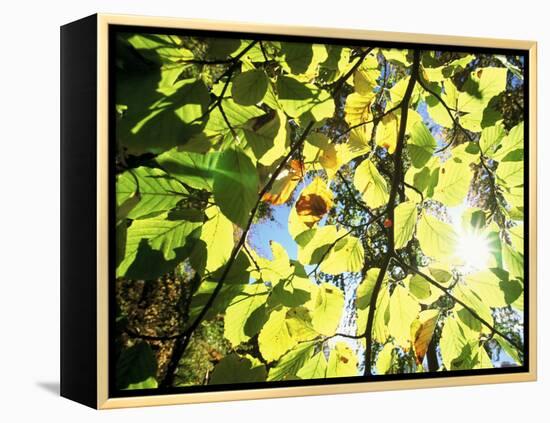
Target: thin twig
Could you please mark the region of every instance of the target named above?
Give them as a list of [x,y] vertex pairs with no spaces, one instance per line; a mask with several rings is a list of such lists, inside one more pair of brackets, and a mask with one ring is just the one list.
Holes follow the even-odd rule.
[[370,52],[375,48],[371,47],[366,49],[363,53],[361,53],[356,62],[345,75],[340,78],[334,83],[333,88],[333,94],[339,91],[342,87],[345,82],[349,79],[362,63]]
[[465,303],[452,294],[450,290],[436,281],[432,278],[415,267],[407,264],[394,254],[394,257],[401,267],[421,276],[432,285],[436,287],[464,308],[475,318],[494,333],[499,335],[517,349],[518,351],[523,352],[523,348],[512,339],[489,323],[484,319],[475,311]]
[[420,54],[420,50],[415,50],[411,74],[401,105],[401,111],[399,131],[397,135],[396,148],[394,152],[394,173],[387,208],[387,212],[388,218],[391,224],[388,229],[388,250],[385,255],[376,281],[372,291],[369,308],[365,333],[366,342],[365,355],[365,366],[364,375],[371,375],[372,359],[372,344],[374,317],[376,309],[378,296],[392,256],[394,252],[394,224],[395,220],[394,216],[395,202],[397,192],[403,176],[402,161],[402,153],[404,145],[409,105],[413,90],[419,74]]
[[262,198],[269,190],[281,171],[282,171],[291,157],[305,140],[313,125],[311,121],[304,130],[300,137],[291,148],[287,155],[283,159],[273,173],[271,177],[259,194],[256,202],[249,215],[249,218],[237,243],[233,249],[221,276],[207,302],[192,324],[189,327],[177,340],[167,367],[167,370],[164,378],[160,384],[161,387],[171,387],[173,383],[178,365],[189,344],[192,335],[206,315],[220,292],[225,281],[232,267],[239,252],[243,246]]

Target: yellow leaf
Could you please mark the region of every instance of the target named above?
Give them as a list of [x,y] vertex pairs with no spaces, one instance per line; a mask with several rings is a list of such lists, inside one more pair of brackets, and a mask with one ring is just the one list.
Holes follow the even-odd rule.
[[285,203],[290,197],[299,182],[303,177],[304,170],[301,162],[297,160],[292,160],[289,167],[285,169],[278,175],[269,191],[264,194],[262,201],[267,202],[273,205],[280,205]]
[[361,194],[365,202],[369,207],[376,208],[386,204],[388,200],[389,196],[386,180],[381,176],[376,167],[369,159],[365,160],[357,167],[354,178],[354,184],[356,188]]
[[389,113],[383,117],[380,123],[377,128],[376,133],[376,144],[381,147],[384,148],[391,154],[395,151],[399,129],[399,120],[395,113]]
[[345,110],[345,119],[350,126],[355,126],[372,120],[373,116],[371,110],[371,105],[375,97],[375,92],[368,95],[362,95],[358,93],[353,93],[348,96],[346,100]]

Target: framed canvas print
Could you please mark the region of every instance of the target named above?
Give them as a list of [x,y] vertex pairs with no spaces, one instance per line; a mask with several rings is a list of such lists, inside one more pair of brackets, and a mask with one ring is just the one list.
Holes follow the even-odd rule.
[[61,27],[62,136],[61,395],[92,407],[101,408],[536,380],[536,46],[534,42],[334,29],[253,25],[175,19],[95,15]]

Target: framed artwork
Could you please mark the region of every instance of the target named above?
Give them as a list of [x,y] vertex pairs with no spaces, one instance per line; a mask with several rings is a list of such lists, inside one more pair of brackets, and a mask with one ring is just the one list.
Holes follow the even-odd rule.
[[534,42],[334,29],[252,25],[172,19],[95,15],[62,27],[62,380],[62,395],[93,407],[100,408],[536,380],[536,46]]

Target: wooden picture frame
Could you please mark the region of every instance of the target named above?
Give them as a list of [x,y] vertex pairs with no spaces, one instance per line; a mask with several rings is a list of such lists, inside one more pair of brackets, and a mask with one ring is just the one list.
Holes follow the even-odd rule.
[[[179,19],[97,14],[66,25],[61,28],[61,395],[91,407],[98,409],[217,401],[358,392],[495,383],[529,381],[535,381],[537,376],[536,288],[537,186],[536,119],[537,47],[535,42],[451,36],[370,31],[363,30],[263,25]],[[522,237],[518,245],[506,238],[503,242],[512,252],[505,252],[521,258],[521,267],[514,270],[500,257],[502,270],[506,272],[506,281],[515,283],[522,288],[514,297],[515,302],[523,294],[521,307],[523,311],[519,312],[506,300],[506,308],[514,311],[520,322],[518,338],[522,346],[522,362],[512,367],[485,368],[479,364],[483,359],[478,358],[477,368],[461,369],[454,359],[450,369],[446,369],[439,354],[438,371],[427,370],[422,367],[425,352],[420,356],[413,342],[420,337],[418,330],[407,341],[411,347],[405,348],[397,341],[391,344],[390,361],[394,359],[394,352],[405,361],[416,358],[422,371],[418,373],[413,371],[389,374],[373,374],[371,369],[363,376],[341,376],[331,379],[327,377],[319,379],[300,379],[292,372],[281,380],[228,383],[219,385],[201,384],[190,384],[186,387],[164,386],[160,382],[158,388],[153,388],[137,379],[133,389],[120,388],[115,379],[119,378],[117,364],[120,357],[115,351],[115,335],[118,330],[115,313],[117,305],[116,268],[117,261],[116,254],[117,237],[116,228],[118,219],[117,213],[123,206],[115,197],[120,170],[115,162],[117,151],[117,114],[125,112],[116,108],[119,96],[116,86],[116,64],[121,60],[120,51],[115,48],[116,37],[122,33],[175,35],[224,40],[252,40],[270,42],[302,43],[308,45],[357,46],[358,55],[368,56],[368,47],[383,49],[406,49],[401,58],[383,57],[389,62],[402,60],[412,70],[416,62],[416,73],[405,74],[404,78],[416,78],[425,84],[436,83],[422,88],[437,102],[443,103],[440,96],[449,94],[444,90],[437,93],[436,86],[441,87],[443,77],[460,78],[454,74],[446,76],[445,72],[456,72],[448,67],[435,70],[427,65],[420,65],[420,51],[459,52],[500,57],[500,64],[496,68],[503,70],[508,85],[521,84],[522,106],[517,113],[523,123],[522,130],[516,125],[514,135],[522,139],[522,144],[515,152],[521,151],[521,159],[511,159],[522,163],[521,181],[511,188],[521,188],[523,204],[514,208],[514,222],[521,222],[523,229],[515,231]],[[382,143],[375,144],[372,148],[382,150],[382,157],[394,157],[401,152],[409,130],[406,117],[408,113],[396,102],[394,108],[397,124],[402,112],[405,117],[402,131],[396,126],[397,141],[395,146]],[[507,201],[498,185],[497,177],[506,180],[506,174],[497,175],[496,170],[499,160],[479,152],[481,163],[472,164],[485,167],[483,160],[493,160],[486,169],[489,178],[494,178],[492,188],[498,191],[500,205],[507,214]],[[395,202],[400,193],[390,187],[387,194],[394,204],[382,225],[391,236],[391,248],[395,253]],[[340,72],[339,77],[327,84],[327,90],[346,84],[350,78],[360,78],[355,73],[360,68],[354,66],[355,57],[350,56],[346,70]],[[250,352],[246,357],[258,356],[258,366],[263,367],[264,378],[286,351],[273,357],[261,352]],[[488,353],[482,343],[489,342],[502,335],[509,336],[494,323],[486,326],[492,330],[480,331],[479,348]],[[129,329],[125,336],[140,338],[141,344],[130,339],[125,346],[143,345],[150,351],[149,341],[154,342],[161,341],[162,336],[139,333],[132,333]],[[469,113],[440,105],[442,113],[455,114],[451,126],[455,130]],[[478,145],[482,130],[490,125],[476,123],[463,133],[475,134],[468,142]],[[211,65],[217,60],[222,67],[220,79],[227,77],[227,69],[223,69],[224,63],[230,63],[234,59],[238,61],[242,56],[226,51],[224,59],[213,59]],[[496,157],[500,142],[503,137],[512,137],[510,128],[502,127],[502,134],[491,143]],[[241,104],[254,103],[255,92],[251,88],[241,91]],[[250,219],[249,226],[262,196],[271,191],[274,180],[268,179]],[[452,306],[463,305],[462,311],[468,310],[469,302],[454,294]],[[413,82],[410,92],[406,83],[400,95],[407,100],[407,109],[415,86]],[[427,276],[434,284],[441,283],[442,291],[452,293],[456,284],[450,285]],[[395,287],[409,287],[407,279],[396,279],[392,284],[391,293],[395,292]],[[369,353],[370,369],[373,365],[372,335],[365,347]],[[516,226],[503,217],[500,233]],[[233,215],[241,212],[233,207],[228,211],[221,211],[235,223]],[[370,299],[380,286],[385,280],[383,275],[370,292]],[[317,224],[327,211],[318,216],[305,226],[311,227]],[[508,60],[508,56],[518,57],[522,66],[518,67]],[[211,359],[216,365],[230,353]],[[349,357],[343,353],[337,357],[347,364]],[[293,74],[292,68],[280,71],[280,75]],[[482,70],[476,69],[476,76],[478,83],[482,77]],[[419,170],[427,165],[427,158],[420,160]],[[211,368],[205,376],[205,381],[212,381]],[[432,336],[438,318],[436,316],[428,341]],[[129,165],[124,169],[137,168],[141,162]],[[374,94],[387,87],[370,88]],[[287,146],[288,158],[292,158],[291,144]],[[239,63],[239,70],[243,72],[250,69]],[[256,365],[256,358],[247,360],[248,365]],[[430,76],[438,72],[441,76],[429,81]],[[424,198],[423,193],[415,186],[411,188]],[[392,102],[392,94],[388,94],[384,102]],[[371,332],[374,317],[365,317],[370,323]],[[401,267],[406,275],[408,265],[404,262]],[[425,305],[418,305],[418,312],[429,307]],[[222,116],[228,123],[230,132],[234,132],[226,116]],[[473,247],[480,240],[475,240],[466,246]],[[324,354],[322,345],[315,353]],[[241,245],[235,249],[235,257],[241,249]],[[334,328],[333,335],[326,335],[323,339],[337,335]],[[383,114],[389,115],[389,104]],[[262,45],[261,53],[268,59]],[[487,214],[482,210],[484,224]],[[446,309],[445,313],[453,313],[453,309]],[[439,200],[443,202],[444,194],[440,194]],[[270,290],[274,284],[269,282],[267,286]],[[477,315],[478,324],[484,320]],[[246,242],[246,228],[242,244]],[[174,336],[176,343],[183,340]],[[487,220],[495,219],[491,213]],[[435,145],[429,154],[434,155]],[[432,73],[426,74],[425,66]],[[436,355],[442,352],[434,348]],[[370,106],[369,113],[376,110]],[[390,334],[388,339],[394,339],[394,335]],[[224,91],[217,95],[224,97]],[[199,324],[204,316],[200,314]],[[230,70],[229,80],[234,70]],[[286,116],[291,116],[285,108]],[[457,281],[465,276],[457,276]],[[438,309],[437,316],[443,313]],[[303,52],[297,53],[299,59]],[[478,299],[485,300],[481,294]],[[305,123],[301,128],[310,126]],[[419,312],[413,317],[418,319]],[[354,126],[348,121],[348,127]],[[494,361],[489,358],[492,367]],[[483,141],[487,146],[490,141]],[[376,343],[376,348],[383,346]],[[396,254],[395,261],[400,260]],[[298,115],[294,120],[298,123]],[[356,335],[348,335],[351,339]],[[281,171],[282,167],[274,170]],[[416,260],[412,265],[417,266]],[[392,260],[388,254],[388,261]],[[426,323],[419,320],[419,324]],[[264,97],[267,87],[263,92]],[[335,349],[334,345],[329,350]]]

